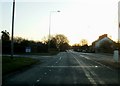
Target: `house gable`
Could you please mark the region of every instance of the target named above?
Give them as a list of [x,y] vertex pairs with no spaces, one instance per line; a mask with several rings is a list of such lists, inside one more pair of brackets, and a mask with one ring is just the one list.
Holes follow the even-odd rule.
[[95,42],[95,46],[96,48],[100,46],[100,44],[104,42],[105,41],[107,41],[111,43],[114,43],[114,41],[107,37],[105,37]]
[[99,37],[97,40],[92,43],[92,47],[95,48],[99,47],[101,43],[105,41],[110,41],[108,42],[113,43],[115,42],[108,37],[107,38],[107,34],[104,34],[100,36]]

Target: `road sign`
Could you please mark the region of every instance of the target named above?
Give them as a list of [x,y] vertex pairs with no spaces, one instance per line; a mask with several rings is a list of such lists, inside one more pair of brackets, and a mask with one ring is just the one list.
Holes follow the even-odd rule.
[[26,53],[30,53],[31,51],[31,47],[26,47],[25,51]]

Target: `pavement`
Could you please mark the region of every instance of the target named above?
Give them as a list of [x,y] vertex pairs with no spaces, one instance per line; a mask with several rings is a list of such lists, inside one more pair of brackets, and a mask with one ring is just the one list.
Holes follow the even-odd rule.
[[[61,52],[58,54],[54,56],[42,56],[34,55],[30,57],[40,60],[43,63],[34,65],[32,67],[26,70],[19,72],[16,73],[8,77],[3,79],[3,85],[1,86],[51,86],[64,86],[62,85],[69,86],[120,86],[119,71],[103,64],[95,60],[94,58],[99,58],[103,59],[107,57],[107,56],[103,55],[99,54],[95,55],[95,54],[82,53],[71,51],[70,50],[66,52]],[[108,57],[113,58],[110,56],[108,56]]]

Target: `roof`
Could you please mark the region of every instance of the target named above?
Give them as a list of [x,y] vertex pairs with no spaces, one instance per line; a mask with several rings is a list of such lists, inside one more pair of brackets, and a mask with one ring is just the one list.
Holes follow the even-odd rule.
[[96,41],[95,40],[92,44],[94,47],[95,43],[105,38],[106,37],[113,42],[115,42],[106,35],[108,34],[104,34],[100,36],[99,37]]

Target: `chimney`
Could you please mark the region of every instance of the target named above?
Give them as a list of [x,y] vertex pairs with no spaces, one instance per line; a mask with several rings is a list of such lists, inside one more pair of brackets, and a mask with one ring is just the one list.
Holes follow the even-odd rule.
[[100,36],[99,35],[99,39],[101,39],[108,36],[106,35],[108,34],[104,34]]

